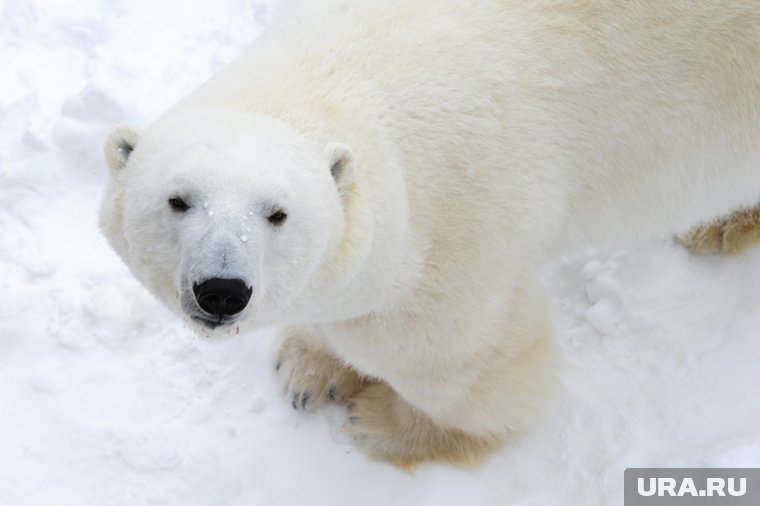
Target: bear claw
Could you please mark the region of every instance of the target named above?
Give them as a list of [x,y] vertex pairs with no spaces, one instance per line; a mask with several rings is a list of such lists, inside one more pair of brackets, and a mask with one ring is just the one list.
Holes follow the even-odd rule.
[[310,393],[311,392],[307,391],[302,394],[301,399],[301,408],[305,410],[310,397]]
[[354,394],[364,386],[364,380],[356,371],[343,365],[339,360],[302,329],[296,329],[290,336],[286,338],[280,348],[275,368],[282,381],[283,389],[295,410],[312,410],[328,402],[340,402]]

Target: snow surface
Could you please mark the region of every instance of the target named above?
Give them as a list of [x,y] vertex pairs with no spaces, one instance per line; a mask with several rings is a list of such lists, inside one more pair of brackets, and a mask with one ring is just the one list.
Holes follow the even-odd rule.
[[622,505],[623,468],[649,466],[760,466],[760,249],[732,258],[694,258],[670,241],[580,253],[554,263],[545,271],[564,363],[561,373],[563,391],[546,419],[533,431],[512,443],[477,471],[431,465],[409,473],[364,458],[341,430],[345,413],[334,407],[309,416],[294,412],[281,396],[271,368],[274,341],[268,332],[211,342],[195,336],[133,280],[96,230],[96,213],[106,174],[100,148],[108,131],[119,123],[145,124],[239,53],[278,12],[278,1],[6,0],[0,4],[0,298],[0,505],[346,505]]

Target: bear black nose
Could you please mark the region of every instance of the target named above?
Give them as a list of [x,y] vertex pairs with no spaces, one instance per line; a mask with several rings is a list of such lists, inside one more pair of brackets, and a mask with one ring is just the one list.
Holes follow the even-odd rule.
[[249,301],[252,293],[252,289],[247,287],[244,281],[237,279],[211,278],[199,284],[194,282],[193,289],[197,301],[200,307],[208,313],[218,315],[227,316],[239,313],[245,308]]

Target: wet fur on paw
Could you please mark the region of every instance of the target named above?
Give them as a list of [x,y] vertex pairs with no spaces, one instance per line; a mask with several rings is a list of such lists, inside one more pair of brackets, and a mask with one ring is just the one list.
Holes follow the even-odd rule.
[[436,461],[469,467],[481,462],[483,458],[499,448],[502,437],[487,438],[474,436],[459,430],[441,427],[420,411],[414,408],[400,397],[385,383],[378,382],[366,387],[350,400],[348,430],[353,437],[357,446],[372,458],[389,462],[406,469],[424,461]]
[[737,210],[728,216],[693,228],[686,234],[678,239],[682,244],[693,252],[699,254],[733,254],[738,253],[760,240],[760,205],[753,208]]

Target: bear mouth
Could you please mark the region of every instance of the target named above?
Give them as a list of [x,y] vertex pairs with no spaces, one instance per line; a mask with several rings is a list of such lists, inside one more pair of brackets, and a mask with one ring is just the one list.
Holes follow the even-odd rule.
[[220,315],[219,318],[215,318],[213,319],[202,316],[196,315],[190,315],[191,320],[196,322],[211,330],[231,325],[236,321],[230,318],[225,318]]
[[222,327],[226,327],[234,324],[238,319],[234,316],[230,316],[219,314],[213,314],[202,312],[192,300],[188,297],[183,297],[181,303],[181,309],[185,316],[195,323],[200,325],[209,330],[214,330]]

